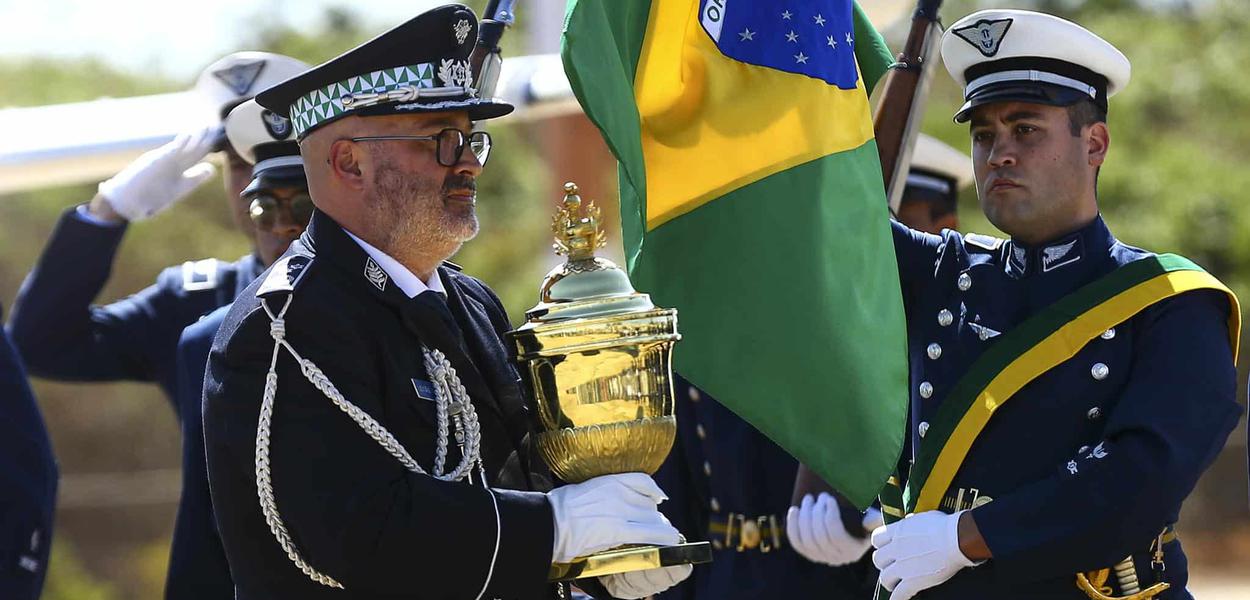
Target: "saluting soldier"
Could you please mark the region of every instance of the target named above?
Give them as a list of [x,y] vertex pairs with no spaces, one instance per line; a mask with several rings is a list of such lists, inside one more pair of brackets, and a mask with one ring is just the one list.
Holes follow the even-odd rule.
[[966,101],[954,118],[969,125],[979,200],[988,219],[1011,239],[948,232],[936,237],[893,224],[909,331],[912,387],[910,429],[900,474],[882,494],[887,520],[908,516],[873,532],[874,560],[890,598],[1188,598],[1186,558],[1174,530],[1182,502],[1221,448],[1240,415],[1234,390],[1239,314],[1235,297],[1220,282],[1180,256],[1154,254],[1117,241],[1099,214],[1096,182],[1112,145],[1106,118],[1109,98],[1128,85],[1130,62],[1109,43],[1071,21],[1029,11],[993,10],[974,13],[953,24],[942,38],[942,57],[949,72],[964,88]]
[[[258,230],[247,216],[248,207],[238,195],[251,179],[251,166],[226,145],[219,123],[179,136],[168,144],[144,154],[113,177],[101,183],[97,194],[87,203],[68,209],[61,217],[39,259],[19,291],[8,326],[12,338],[32,375],[63,381],[149,381],[158,383],[172,403],[175,396],[174,348],[183,329],[203,315],[227,303],[283,252],[297,233]],[[233,263],[212,258],[190,261],[163,270],[153,285],[126,298],[101,307],[91,304],[108,280],[115,254],[130,223],[141,221],[175,204],[212,176],[215,168],[203,159],[212,150],[224,150],[228,167],[224,179],[228,204],[239,228],[252,242],[252,252]],[[286,56],[259,52],[239,52],[223,58],[208,67],[200,77],[195,89],[220,107],[220,117],[258,91],[303,70],[308,65]]]
[[0,329],[0,518],[0,590],[4,590],[4,597],[16,600],[37,600],[41,594],[47,570],[52,534],[58,471],[51,444],[41,413],[29,386],[22,363],[4,331]]
[[[808,500],[814,508],[808,513],[840,517],[802,521],[788,518],[798,461],[741,418],[683,378],[674,379],[678,434],[673,450],[655,477],[670,498],[660,509],[688,539],[709,540],[714,548],[714,562],[696,566],[690,579],[659,596],[666,600],[732,600],[790,598],[864,599],[873,594],[878,574],[867,555],[870,545],[868,534],[883,521],[877,508],[864,512],[828,493]],[[957,226],[957,199],[959,190],[972,185],[973,173],[967,155],[922,133],[918,139],[899,210],[900,218],[917,228],[936,233]]]
[[[166,599],[228,599],[234,598],[234,587],[213,515],[207,474],[201,413],[203,383],[209,347],[227,310],[227,304],[186,328],[178,342],[176,358],[177,405],[186,417],[182,421],[182,488],[166,580]],[[313,209],[298,145],[290,121],[281,115],[262,108],[252,99],[231,110],[225,120],[225,133],[232,150],[252,166],[252,181],[242,190],[241,199],[249,208],[249,216],[258,231],[265,231],[279,239],[292,240],[305,230]]]
[[[296,130],[316,211],[306,232],[230,309],[214,342],[205,379],[204,430],[213,504],[238,598],[486,598],[519,599],[568,597],[568,587],[547,582],[551,564],[628,543],[673,544],[681,537],[656,509],[664,494],[649,476],[639,473],[606,476],[549,491],[548,473],[530,444],[531,421],[523,388],[502,335],[511,328],[499,300],[484,284],[444,261],[477,233],[475,181],[491,151],[490,135],[473,124],[509,113],[512,105],[477,95],[468,59],[477,38],[477,18],[467,7],[451,5],[433,9],[316,68],[258,94],[260,106],[289,115]],[[640,598],[667,588],[689,574],[689,565],[612,575],[580,584],[600,597]]]

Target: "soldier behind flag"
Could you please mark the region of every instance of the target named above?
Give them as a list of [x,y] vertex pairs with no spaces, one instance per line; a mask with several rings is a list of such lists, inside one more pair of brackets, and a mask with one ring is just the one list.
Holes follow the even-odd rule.
[[[819,512],[838,518],[800,521],[787,519],[798,463],[791,455],[706,393],[679,376],[675,382],[678,436],[672,452],[655,477],[671,498],[660,509],[688,539],[709,540],[714,548],[714,562],[696,566],[691,579],[658,596],[665,600],[735,600],[783,598],[826,598],[833,600],[868,598],[874,590],[878,574],[867,555],[870,545],[868,534],[882,522],[878,508],[860,512],[843,499],[826,493],[809,501]],[[971,185],[974,177],[967,155],[922,133],[918,140],[899,211],[900,217],[916,227],[935,232],[957,227],[956,202],[959,190]]]

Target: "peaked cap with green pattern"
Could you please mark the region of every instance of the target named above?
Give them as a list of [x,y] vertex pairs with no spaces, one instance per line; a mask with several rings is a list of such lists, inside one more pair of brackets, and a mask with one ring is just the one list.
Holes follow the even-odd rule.
[[479,97],[468,59],[477,41],[478,22],[475,14],[464,5],[452,4],[430,10],[327,62],[265,90],[255,97],[260,105],[278,114],[288,115],[299,140],[318,127],[348,115],[371,116],[420,112],[467,111],[469,118],[475,121],[503,116],[511,112],[514,106],[498,99]]

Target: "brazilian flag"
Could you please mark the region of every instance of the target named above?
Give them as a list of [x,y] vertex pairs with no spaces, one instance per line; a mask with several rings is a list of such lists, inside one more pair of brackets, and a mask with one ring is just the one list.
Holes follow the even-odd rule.
[[905,327],[897,271],[867,93],[893,60],[882,39],[853,0],[570,0],[560,54],[578,100],[619,161],[621,207],[627,262],[634,284],[661,305],[679,308],[683,339],[674,352],[675,369],[777,442],[861,507],[870,503],[896,465],[905,429],[908,399]]

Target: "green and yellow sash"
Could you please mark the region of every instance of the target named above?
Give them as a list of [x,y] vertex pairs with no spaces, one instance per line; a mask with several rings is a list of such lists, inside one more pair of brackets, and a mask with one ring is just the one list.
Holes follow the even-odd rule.
[[1238,299],[1225,285],[1190,261],[1177,255],[1165,254],[1136,260],[1074,291],[1001,336],[998,342],[979,357],[945,398],[930,425],[904,487],[894,477],[882,492],[881,501],[889,523],[907,514],[937,509],[973,444],[998,409],[1031,381],[1077,354],[1090,341],[1157,302],[1190,291],[1203,289],[1220,290],[1228,295],[1231,308],[1228,326],[1235,361],[1238,353],[1241,322]]

